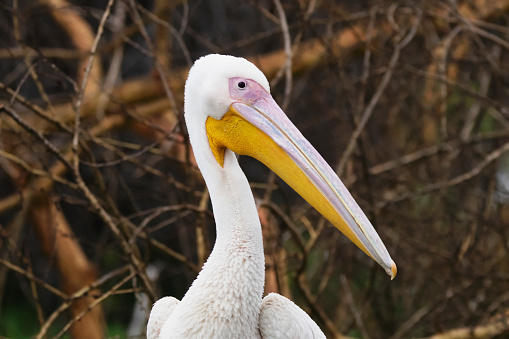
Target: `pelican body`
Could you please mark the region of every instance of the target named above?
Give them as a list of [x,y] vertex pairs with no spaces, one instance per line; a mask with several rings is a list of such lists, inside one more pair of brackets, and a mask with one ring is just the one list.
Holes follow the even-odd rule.
[[185,87],[185,118],[195,157],[209,190],[216,224],[217,236],[213,250],[198,276],[180,302],[172,297],[162,298],[153,305],[147,328],[147,339],[192,338],[326,338],[319,327],[305,312],[285,297],[272,293],[263,298],[265,268],[261,227],[253,195],[246,178],[238,163],[235,153],[254,157],[264,163],[292,187],[315,208],[368,255],[381,265],[392,278],[396,275],[396,267],[380,238],[365,215],[332,169],[290,121],[271,96],[268,81],[261,71],[247,60],[230,56],[213,54],[198,59],[190,70]]

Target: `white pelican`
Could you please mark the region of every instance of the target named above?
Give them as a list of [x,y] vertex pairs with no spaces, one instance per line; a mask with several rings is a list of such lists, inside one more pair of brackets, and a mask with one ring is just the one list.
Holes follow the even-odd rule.
[[215,54],[199,58],[190,70],[185,87],[185,118],[195,157],[209,190],[216,223],[217,236],[214,248],[198,276],[180,302],[172,297],[162,298],[153,305],[147,328],[147,338],[326,338],[317,324],[301,309],[285,297],[272,293],[262,299],[265,269],[261,226],[250,186],[236,159],[235,153],[254,157],[264,163],[284,180],[368,255],[381,265],[392,278],[396,275],[396,267],[375,230],[335,173],[290,121],[271,96],[268,81],[261,71],[245,59]]

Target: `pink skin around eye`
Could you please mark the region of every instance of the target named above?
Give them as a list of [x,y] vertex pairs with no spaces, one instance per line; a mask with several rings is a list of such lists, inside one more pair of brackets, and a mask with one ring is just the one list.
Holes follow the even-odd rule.
[[[231,99],[240,102],[248,104],[252,104],[257,101],[264,98],[272,98],[270,94],[260,85],[256,82],[252,80],[238,77],[234,77],[229,79],[229,92]],[[237,84],[242,81],[246,83],[246,87],[243,89],[238,89]]]

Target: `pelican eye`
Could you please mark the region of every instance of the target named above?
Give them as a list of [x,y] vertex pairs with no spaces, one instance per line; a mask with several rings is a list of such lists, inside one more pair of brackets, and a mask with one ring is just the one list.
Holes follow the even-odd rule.
[[236,85],[237,88],[241,90],[245,89],[247,86],[246,82],[244,81],[239,81]]

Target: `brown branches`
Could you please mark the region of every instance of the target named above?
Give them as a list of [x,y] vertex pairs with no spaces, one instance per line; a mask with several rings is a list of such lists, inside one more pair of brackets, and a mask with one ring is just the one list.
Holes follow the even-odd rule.
[[440,182],[433,183],[428,185],[416,192],[405,194],[401,194],[396,198],[389,201],[380,203],[379,208],[384,207],[387,203],[392,202],[396,202],[404,200],[413,197],[425,194],[438,190],[443,189],[461,184],[466,181],[470,180],[481,173],[485,167],[486,167],[496,160],[503,156],[509,149],[509,142],[500,147],[489,154],[483,159],[473,168],[469,171],[450,179]]
[[[102,78],[102,66],[99,58],[94,58],[94,56],[98,41],[94,41],[96,36],[100,37],[101,34],[95,35],[90,26],[72,7],[71,3],[65,0],[40,0],[41,5],[45,5],[49,8],[49,12],[57,24],[61,26],[62,30],[67,33],[73,45],[81,56],[90,55],[88,59],[84,57],[79,60],[77,79],[76,83],[82,83],[82,88],[83,92],[91,96],[99,92],[99,83]],[[93,81],[88,81],[89,76]]]
[[449,331],[431,336],[426,339],[471,339],[492,338],[505,333],[509,330],[508,316],[506,310],[504,318],[503,314],[500,318],[493,321],[488,324],[480,325],[472,327],[466,328],[460,328]]
[[[103,337],[106,325],[126,327],[133,300],[155,299],[163,295],[182,296],[208,256],[214,241],[214,224],[206,189],[195,166],[182,119],[183,88],[192,59],[216,50],[249,58],[269,76],[273,95],[312,144],[333,164],[377,229],[398,266],[401,275],[391,284],[378,268],[275,177],[253,162],[241,160],[259,204],[266,248],[267,291],[276,291],[291,298],[312,315],[330,337],[385,337],[476,338],[507,334],[507,238],[507,167],[509,112],[506,83],[509,55],[506,15],[509,1],[430,1],[410,7],[399,1],[381,4],[272,0],[236,4],[230,1],[185,3],[156,1],[151,6],[132,1],[102,1],[97,8],[77,6],[73,1],[48,0],[29,5],[27,1],[15,0],[0,12],[5,39],[0,42],[0,238],[0,295],[2,299],[0,337],[65,336]],[[23,315],[37,323],[21,334],[13,332],[13,321],[3,317],[16,311],[17,303],[30,310]],[[161,268],[160,281],[151,281],[145,271],[150,264]]]
[[[55,263],[62,277],[62,290],[67,295],[71,295],[85,286],[92,284],[97,278],[96,268],[89,261],[71,230],[66,218],[46,194],[35,196],[31,205],[30,216],[33,224],[38,234],[43,250],[48,257],[54,257]],[[99,294],[98,290],[88,290],[87,295],[74,301],[70,306],[72,316],[75,317],[84,312],[82,321],[76,323],[70,330],[74,338],[99,338],[104,334],[103,324],[104,320],[101,307],[95,308],[91,306]]]
[[394,48],[394,51],[390,59],[389,64],[382,80],[378,86],[376,91],[367,105],[357,126],[350,139],[337,167],[336,172],[340,175],[343,173],[345,166],[353,151],[358,138],[364,129],[372,114],[374,109],[391,78],[395,67],[400,55],[401,51],[414,37],[421,20],[422,13],[418,11],[411,28],[406,36],[403,36],[399,31],[396,40],[396,44]]

